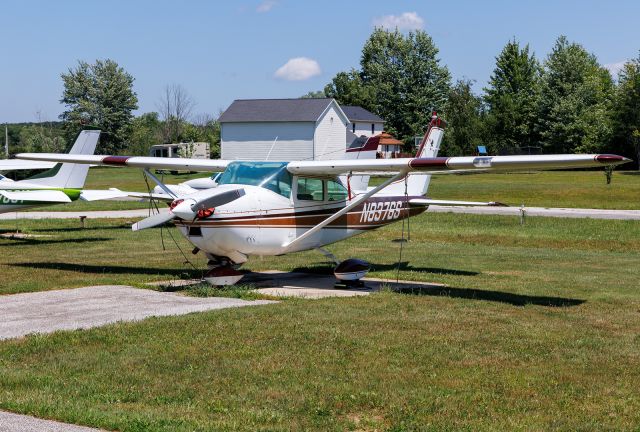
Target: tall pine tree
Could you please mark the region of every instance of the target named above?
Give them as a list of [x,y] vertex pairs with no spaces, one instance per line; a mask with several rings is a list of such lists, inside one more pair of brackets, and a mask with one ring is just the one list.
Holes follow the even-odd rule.
[[517,41],[513,40],[507,43],[501,52],[496,58],[496,66],[491,77],[484,97],[488,110],[488,134],[487,138],[490,150],[495,153],[517,153],[529,151],[538,145],[538,137],[534,131],[539,93],[540,69],[538,62],[530,51],[528,44],[521,48]]
[[618,79],[618,86],[616,92],[612,113],[613,125],[613,137],[611,151],[617,153],[622,154],[635,160],[636,166],[640,167],[640,53],[637,58],[630,61],[625,64],[619,74]]
[[471,80],[458,80],[450,90],[444,114],[444,117],[448,123],[441,151],[441,156],[457,156],[470,155],[475,153],[478,145],[482,145],[486,144],[486,137],[483,118],[483,106],[481,98],[473,93]]
[[597,152],[607,147],[611,133],[610,111],[614,87],[612,79],[608,71],[599,65],[595,56],[587,52],[581,45],[569,42],[565,36],[560,36],[544,64],[539,109],[538,128],[545,151],[549,153],[584,153]]

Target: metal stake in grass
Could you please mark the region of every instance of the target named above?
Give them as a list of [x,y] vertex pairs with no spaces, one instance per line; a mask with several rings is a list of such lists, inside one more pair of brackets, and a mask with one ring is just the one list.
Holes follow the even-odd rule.
[[526,212],[524,203],[522,203],[520,209],[520,223],[521,225],[525,225],[526,220]]
[[614,167],[610,165],[605,167],[605,172],[606,180],[607,184],[611,184],[612,176]]

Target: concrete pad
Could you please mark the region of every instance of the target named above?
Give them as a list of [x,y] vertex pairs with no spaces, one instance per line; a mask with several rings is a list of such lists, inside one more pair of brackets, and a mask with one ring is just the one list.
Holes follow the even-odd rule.
[[44,420],[29,416],[0,411],[0,432],[97,432],[102,431],[98,429],[62,423],[48,420]]
[[251,301],[229,298],[203,298],[189,297],[174,293],[155,291],[124,286],[94,286],[82,288],[0,296],[0,340],[24,336],[31,333],[48,333],[60,330],[86,329],[120,321],[134,321],[153,316],[162,316],[177,315],[233,307],[260,305],[271,303],[263,300]]
[[406,281],[400,281],[369,278],[362,279],[365,287],[344,289],[334,287],[337,281],[333,275],[324,275],[305,273],[297,273],[273,271],[255,273],[249,273],[242,279],[242,283],[252,284],[258,287],[255,291],[261,294],[277,297],[296,297],[312,299],[331,297],[344,297],[363,296],[378,291],[386,286],[392,289],[406,290],[429,287],[441,287],[446,285],[441,284]]

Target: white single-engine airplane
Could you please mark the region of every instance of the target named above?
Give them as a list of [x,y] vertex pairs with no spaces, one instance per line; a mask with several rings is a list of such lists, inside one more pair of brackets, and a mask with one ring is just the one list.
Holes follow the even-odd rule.
[[[127,196],[127,193],[121,191],[87,190],[82,190],[89,168],[87,164],[60,163],[56,164],[42,162],[27,162],[17,159],[9,159],[0,161],[0,171],[23,169],[33,169],[52,168],[47,171],[25,180],[15,181],[0,175],[0,213],[12,212],[36,207],[64,203],[69,203],[78,199],[89,201],[114,198]],[[81,155],[93,155],[101,132],[97,130],[87,130],[80,133],[69,154],[70,156]]]
[[[436,157],[443,136],[445,123],[434,115],[429,125],[415,158],[381,159],[355,159],[282,162],[213,160],[115,156],[89,156],[46,154],[19,154],[19,158],[33,160],[137,167],[143,169],[171,199],[169,211],[151,216],[134,224],[133,230],[150,228],[172,220],[186,238],[208,256],[210,269],[205,278],[211,283],[219,285],[236,283],[243,275],[236,269],[252,255],[278,255],[319,248],[424,212],[430,204],[471,205],[496,205],[491,203],[432,200],[425,197],[431,175],[458,173],[475,173],[608,166],[625,163],[630,160],[616,155],[567,155]],[[216,187],[183,194],[168,188],[150,172],[149,168],[222,172]],[[368,271],[368,264],[360,260],[351,259],[338,264],[335,273],[340,280],[359,279]],[[351,174],[362,175],[372,172],[393,173],[392,177],[375,187],[353,188]],[[366,141],[363,148],[347,150],[371,151]]]

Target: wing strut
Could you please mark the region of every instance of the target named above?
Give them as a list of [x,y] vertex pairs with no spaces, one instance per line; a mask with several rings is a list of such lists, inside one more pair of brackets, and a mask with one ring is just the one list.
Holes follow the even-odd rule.
[[407,170],[403,170],[378,186],[362,195],[357,196],[353,201],[336,213],[324,220],[293,240],[283,245],[284,248],[290,249],[295,245],[301,242],[319,231],[330,223],[342,216],[376,193],[397,180],[404,178],[407,174]]

